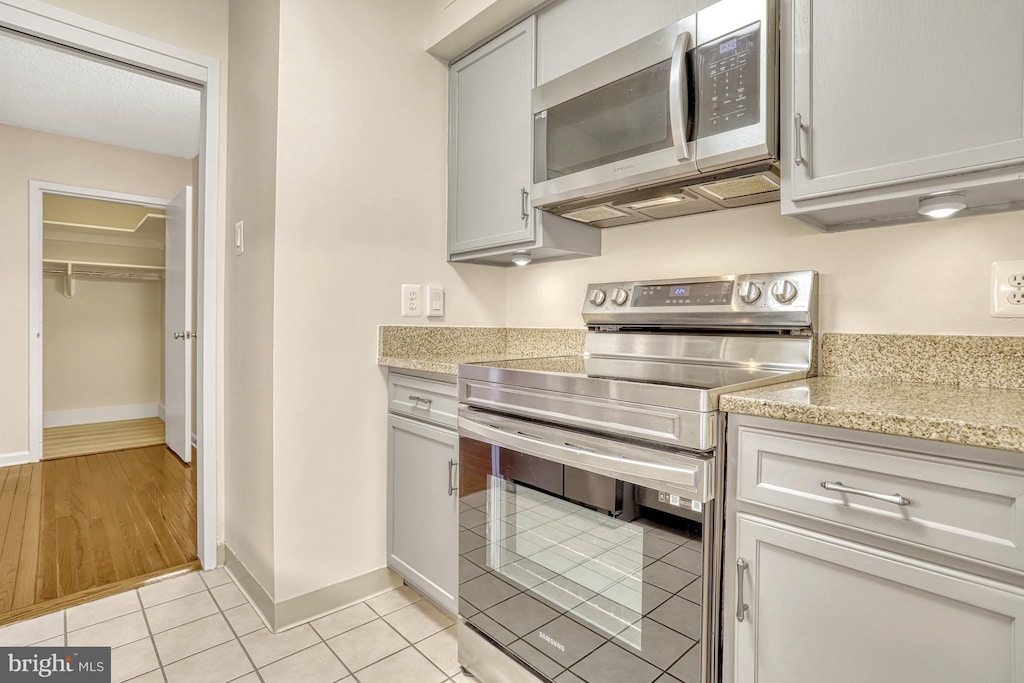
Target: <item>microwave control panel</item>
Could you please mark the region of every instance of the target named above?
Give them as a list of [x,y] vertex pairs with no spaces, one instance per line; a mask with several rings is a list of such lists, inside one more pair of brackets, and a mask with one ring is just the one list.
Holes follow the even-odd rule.
[[757,123],[760,119],[760,22],[752,25],[697,48],[697,63],[698,71],[697,138],[705,138]]

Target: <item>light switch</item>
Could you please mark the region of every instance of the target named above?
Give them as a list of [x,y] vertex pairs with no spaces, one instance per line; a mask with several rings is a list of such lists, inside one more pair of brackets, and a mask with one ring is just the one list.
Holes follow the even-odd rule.
[[440,285],[427,285],[426,290],[426,315],[429,317],[440,317],[444,315],[444,288]]
[[241,255],[244,251],[244,225],[242,220],[235,223],[235,255]]

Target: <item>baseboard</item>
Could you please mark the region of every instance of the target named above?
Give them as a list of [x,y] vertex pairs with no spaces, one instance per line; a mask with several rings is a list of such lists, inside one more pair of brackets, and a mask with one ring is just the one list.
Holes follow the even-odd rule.
[[5,467],[29,463],[34,461],[28,451],[21,451],[19,452],[13,452],[4,454],[0,454],[0,468]]
[[87,424],[157,417],[162,417],[161,412],[162,407],[157,404],[140,404],[136,405],[115,406],[46,412],[43,416],[43,428]]
[[402,579],[386,566],[366,573],[275,604],[269,594],[228,547],[224,545],[225,567],[251,603],[263,621],[272,632],[277,633],[311,621],[321,616],[364,600],[402,585]]
[[157,405],[157,416],[162,420],[166,421],[166,416],[165,405],[161,403]]

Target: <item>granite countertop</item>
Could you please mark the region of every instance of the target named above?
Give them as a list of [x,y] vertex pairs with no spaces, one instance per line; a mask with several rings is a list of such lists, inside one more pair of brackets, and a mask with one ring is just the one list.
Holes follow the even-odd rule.
[[586,329],[465,327],[447,326],[379,326],[377,364],[394,369],[407,369],[455,376],[460,363],[509,360],[522,358],[578,355],[582,352]]
[[378,356],[378,365],[386,366],[392,369],[404,369],[456,376],[459,363],[465,363],[510,360],[522,357],[522,354],[492,353],[485,353],[477,354],[456,352],[451,354],[429,355],[424,355],[413,357],[400,357]]
[[976,446],[1024,452],[1024,391],[1006,388],[957,386],[929,383],[895,382],[890,379],[839,377],[818,377],[723,395],[720,399],[720,409],[726,412]]

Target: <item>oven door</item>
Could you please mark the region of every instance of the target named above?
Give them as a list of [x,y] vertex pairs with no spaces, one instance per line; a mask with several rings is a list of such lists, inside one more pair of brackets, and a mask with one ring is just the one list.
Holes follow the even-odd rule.
[[716,580],[701,581],[717,572],[710,547],[712,531],[705,532],[705,518],[713,519],[714,457],[706,454],[651,448],[462,408],[459,417],[460,478],[459,593],[460,663],[485,683],[525,679],[500,672],[512,662],[544,681],[581,680],[595,683],[676,680],[686,683],[710,683],[713,653],[717,652],[716,611],[705,606],[717,604]]
[[597,195],[697,173],[692,135],[690,57],[696,36],[696,19],[693,15],[654,34],[622,48],[535,88],[532,95],[534,118],[534,181],[531,197],[535,206],[542,207],[585,196]]

